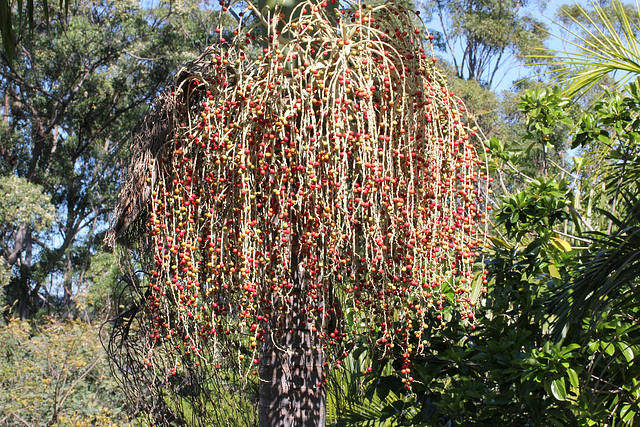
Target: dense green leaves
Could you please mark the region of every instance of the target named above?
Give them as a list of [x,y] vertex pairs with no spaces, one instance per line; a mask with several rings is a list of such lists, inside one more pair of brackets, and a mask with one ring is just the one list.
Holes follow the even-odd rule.
[[559,183],[552,179],[547,180],[541,178],[530,181],[530,186],[524,191],[511,196],[503,196],[502,200],[501,209],[498,213],[497,218],[504,226],[509,237],[520,240],[527,234],[535,230],[541,234],[548,234],[553,232],[553,228],[559,223],[568,219],[569,215],[566,209],[567,203],[564,198],[567,191],[566,183]]
[[0,327],[0,390],[0,422],[6,425],[67,425],[87,423],[98,419],[105,425],[116,423],[122,425],[128,418],[123,411],[122,398],[119,394],[117,384],[111,377],[104,351],[99,343],[98,330],[95,326],[74,322],[65,324],[47,320],[42,326],[33,327],[27,322],[14,321]]
[[8,229],[13,230],[17,229],[22,226],[26,226],[35,231],[43,231],[50,227],[54,220],[55,210],[48,196],[43,194],[41,186],[28,182],[26,179],[13,176],[8,177],[0,177],[0,224],[5,225]]
[[551,137],[556,131],[556,127],[560,125],[572,126],[573,123],[569,117],[567,109],[571,102],[569,98],[562,98],[559,87],[553,87],[527,91],[522,96],[518,106],[525,115],[525,123],[529,133],[525,137],[530,140],[537,141],[542,140],[548,145]]
[[[40,301],[60,295],[65,309],[72,309],[74,294],[87,287],[87,271],[100,246],[127,153],[122,149],[128,145],[132,130],[145,114],[149,104],[181,63],[197,55],[212,39],[219,12],[201,9],[195,1],[175,5],[160,3],[144,10],[137,1],[104,2],[76,2],[65,11],[51,4],[48,17],[37,7],[34,27],[27,31],[26,23],[17,19],[21,29],[16,39],[19,61],[11,63],[6,56],[0,60],[0,89],[3,95],[4,120],[0,129],[2,140],[0,167],[4,176],[16,176],[29,185],[38,187],[55,208],[56,214],[45,235],[36,235],[36,227],[26,222],[23,227],[7,226],[0,245],[7,263],[15,268],[7,302],[23,317],[35,313]],[[32,197],[25,191],[23,198]]]

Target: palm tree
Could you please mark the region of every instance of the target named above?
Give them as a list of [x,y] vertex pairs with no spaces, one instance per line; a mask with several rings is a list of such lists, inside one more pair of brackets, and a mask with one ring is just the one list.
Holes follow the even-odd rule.
[[[135,315],[150,320],[129,331],[142,331],[137,372],[163,405],[169,398],[165,389],[172,389],[176,395],[168,410],[185,408],[196,425],[210,425],[217,421],[193,414],[226,413],[219,396],[239,408],[233,398],[253,383],[259,390],[259,426],[324,426],[328,369],[337,369],[360,333],[372,346],[385,347],[409,341],[410,316],[451,297],[466,319],[474,318],[473,307],[483,281],[466,282],[474,266],[465,259],[479,255],[472,249],[483,244],[479,229],[456,222],[484,216],[483,187],[467,193],[456,185],[471,189],[490,181],[482,178],[483,165],[472,144],[475,130],[466,128],[467,113],[435,66],[432,54],[421,46],[426,37],[403,6],[390,2],[380,6],[355,5],[337,14],[329,13],[335,1],[276,1],[286,7],[280,10],[264,3],[263,15],[251,16],[267,25],[263,32],[237,29],[234,44],[213,48],[178,73],[171,94],[148,120],[134,143],[134,157],[114,215],[111,242],[119,234],[137,241],[151,278],[141,286],[149,290]],[[230,381],[221,365],[244,374],[244,384]],[[450,297],[431,294],[440,285],[454,288]],[[437,229],[449,227],[449,243],[437,236]],[[443,282],[441,271],[456,275]],[[450,249],[457,251],[450,258],[442,254]],[[352,317],[353,328],[343,326]],[[147,392],[137,394],[151,401]]]

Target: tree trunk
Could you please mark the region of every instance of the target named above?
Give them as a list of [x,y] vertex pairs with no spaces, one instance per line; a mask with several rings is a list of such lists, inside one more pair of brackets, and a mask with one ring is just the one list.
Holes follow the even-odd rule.
[[323,381],[323,358],[321,346],[311,324],[307,322],[307,316],[302,310],[302,301],[307,281],[304,269],[300,265],[294,252],[291,264],[293,286],[287,311],[281,315],[273,315],[261,350],[260,365],[259,406],[259,427],[324,427],[326,419],[326,390]]
[[[323,364],[324,360],[320,341],[312,329],[314,325],[306,321],[308,317],[304,310],[303,300],[308,285],[305,271],[298,261],[298,238],[295,234],[292,242],[291,267],[293,288],[287,304],[280,304],[289,308],[280,313],[278,307],[274,307],[260,355],[259,384],[259,427],[324,427],[326,423],[326,385],[323,380]],[[279,5],[285,21],[297,19],[302,9],[293,16],[293,11],[301,0],[258,0],[258,6],[261,11]],[[330,21],[334,24],[333,15],[338,4],[337,0],[328,0],[326,10],[330,17]]]

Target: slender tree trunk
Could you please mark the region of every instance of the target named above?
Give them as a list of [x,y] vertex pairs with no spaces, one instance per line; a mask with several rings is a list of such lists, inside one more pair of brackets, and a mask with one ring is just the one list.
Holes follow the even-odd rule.
[[[291,266],[293,285],[293,291],[290,296],[289,309],[282,315],[272,315],[269,330],[262,347],[260,361],[259,414],[259,427],[324,427],[326,420],[326,391],[323,381],[323,355],[316,333],[312,331],[313,325],[307,322],[307,315],[303,312],[302,297],[307,286],[305,271],[298,263],[297,255],[293,252]],[[295,237],[293,248],[297,247]]]
[[20,225],[16,234],[14,248],[7,257],[7,263],[11,266],[17,263],[20,258],[27,235],[27,226],[23,224]]
[[71,315],[73,291],[72,286],[73,286],[72,275],[72,268],[71,255],[68,251],[65,256],[64,264],[63,287],[63,306],[66,312],[63,318],[66,318]]
[[8,124],[9,124],[10,111],[9,94],[8,90],[5,90],[4,96],[3,117],[3,123]]

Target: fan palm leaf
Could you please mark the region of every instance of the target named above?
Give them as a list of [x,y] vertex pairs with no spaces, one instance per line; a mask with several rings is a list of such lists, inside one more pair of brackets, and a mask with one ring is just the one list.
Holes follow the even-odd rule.
[[[640,45],[637,35],[640,29],[633,18],[640,21],[640,7],[637,3],[632,17],[626,7],[619,1],[613,1],[609,10],[593,3],[594,14],[590,14],[580,5],[576,5],[578,17],[564,11],[575,30],[565,25],[559,25],[570,37],[559,39],[571,48],[567,50],[544,49],[538,54],[532,56],[542,61],[534,65],[545,65],[554,67],[548,73],[553,74],[555,82],[564,87],[565,96],[573,96],[584,90],[588,90],[604,77],[611,74],[616,74],[616,87],[619,87],[640,74]],[[613,12],[611,17],[607,11]]]
[[625,201],[629,208],[627,217],[622,220],[616,219],[613,215],[608,214],[616,223],[618,231],[610,235],[598,234],[594,235],[594,244],[582,257],[581,267],[575,272],[575,279],[567,284],[553,299],[550,305],[554,307],[553,312],[557,317],[554,329],[557,340],[572,325],[579,326],[587,316],[597,320],[603,312],[610,310],[619,311],[634,303],[640,295],[639,281],[640,277],[640,199],[626,192]]
[[[398,424],[394,417],[384,409],[406,405],[403,409],[411,416],[418,412],[410,403],[403,402],[403,398],[389,389],[382,396],[370,381],[380,382],[380,377],[373,378],[366,368],[375,364],[370,351],[366,347],[362,346],[357,348],[341,361],[341,369],[331,374],[328,394],[327,415],[328,425],[335,427],[347,426],[358,427],[389,427]],[[392,370],[390,365],[386,365],[379,374],[383,376],[391,375]]]

